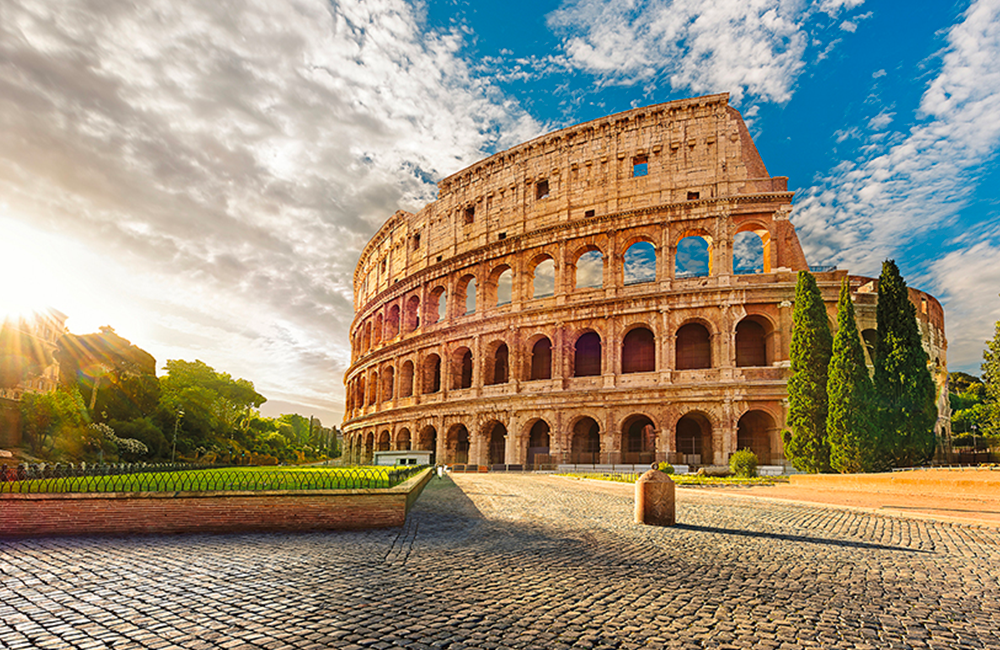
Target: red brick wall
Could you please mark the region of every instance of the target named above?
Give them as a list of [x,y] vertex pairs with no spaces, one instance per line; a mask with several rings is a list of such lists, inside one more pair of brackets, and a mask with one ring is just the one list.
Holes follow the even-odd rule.
[[104,534],[119,535],[154,533],[340,530],[399,526],[403,525],[409,507],[432,475],[429,470],[392,489],[322,491],[107,494],[0,494],[0,537],[21,537]]

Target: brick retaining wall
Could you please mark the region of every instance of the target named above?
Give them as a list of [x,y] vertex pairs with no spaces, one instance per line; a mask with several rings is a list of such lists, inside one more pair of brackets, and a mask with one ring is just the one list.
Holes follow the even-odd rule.
[[159,533],[336,530],[403,526],[408,511],[434,471],[428,468],[395,488],[382,489],[243,492],[203,492],[70,494],[0,494],[0,538],[77,535],[121,535]]

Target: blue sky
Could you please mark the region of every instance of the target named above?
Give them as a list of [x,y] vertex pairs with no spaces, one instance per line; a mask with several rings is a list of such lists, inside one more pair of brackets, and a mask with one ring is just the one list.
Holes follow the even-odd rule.
[[86,332],[107,324],[163,361],[196,358],[253,382],[269,400],[264,413],[295,411],[339,424],[343,405],[342,375],[348,364],[352,269],[366,240],[396,208],[415,209],[435,196],[434,182],[491,153],[551,130],[634,107],[724,91],[745,117],[771,175],[785,175],[796,194],[792,218],[812,266],[836,265],[860,274],[877,274],[883,259],[895,257],[909,284],[933,293],[945,303],[950,369],[977,372],[984,343],[1000,316],[1000,65],[1000,0],[957,3],[845,0],[466,2],[263,0],[231,4],[177,1],[11,0],[0,4],[0,271],[8,281],[0,295],[0,310],[51,305],[68,314],[71,331]]

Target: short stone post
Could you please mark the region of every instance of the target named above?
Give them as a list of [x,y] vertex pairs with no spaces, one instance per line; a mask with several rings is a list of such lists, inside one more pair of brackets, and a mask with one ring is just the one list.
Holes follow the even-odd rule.
[[672,526],[676,524],[675,511],[675,485],[668,475],[656,469],[654,464],[654,468],[646,472],[635,482],[635,523],[640,524],[660,526]]

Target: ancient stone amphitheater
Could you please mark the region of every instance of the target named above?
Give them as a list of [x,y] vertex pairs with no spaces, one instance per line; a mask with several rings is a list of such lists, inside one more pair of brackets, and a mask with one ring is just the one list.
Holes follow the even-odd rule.
[[[348,459],[366,463],[376,450],[432,449],[439,463],[484,467],[565,464],[645,464],[655,460],[691,465],[724,464],[735,449],[751,448],[766,465],[784,463],[780,431],[785,421],[790,337],[796,271],[809,268],[789,217],[792,196],[785,177],[770,177],[741,117],[724,93],[636,109],[551,133],[492,156],[439,182],[439,198],[414,214],[399,210],[366,245],[354,274],[355,318],[351,329],[352,363],[345,376],[347,391],[344,437]],[[933,296],[911,291],[937,381],[943,387],[946,370],[943,310]],[[850,277],[866,342],[874,342],[876,281]],[[843,269],[816,272],[833,323]],[[947,400],[942,403],[942,427],[947,422]]]

